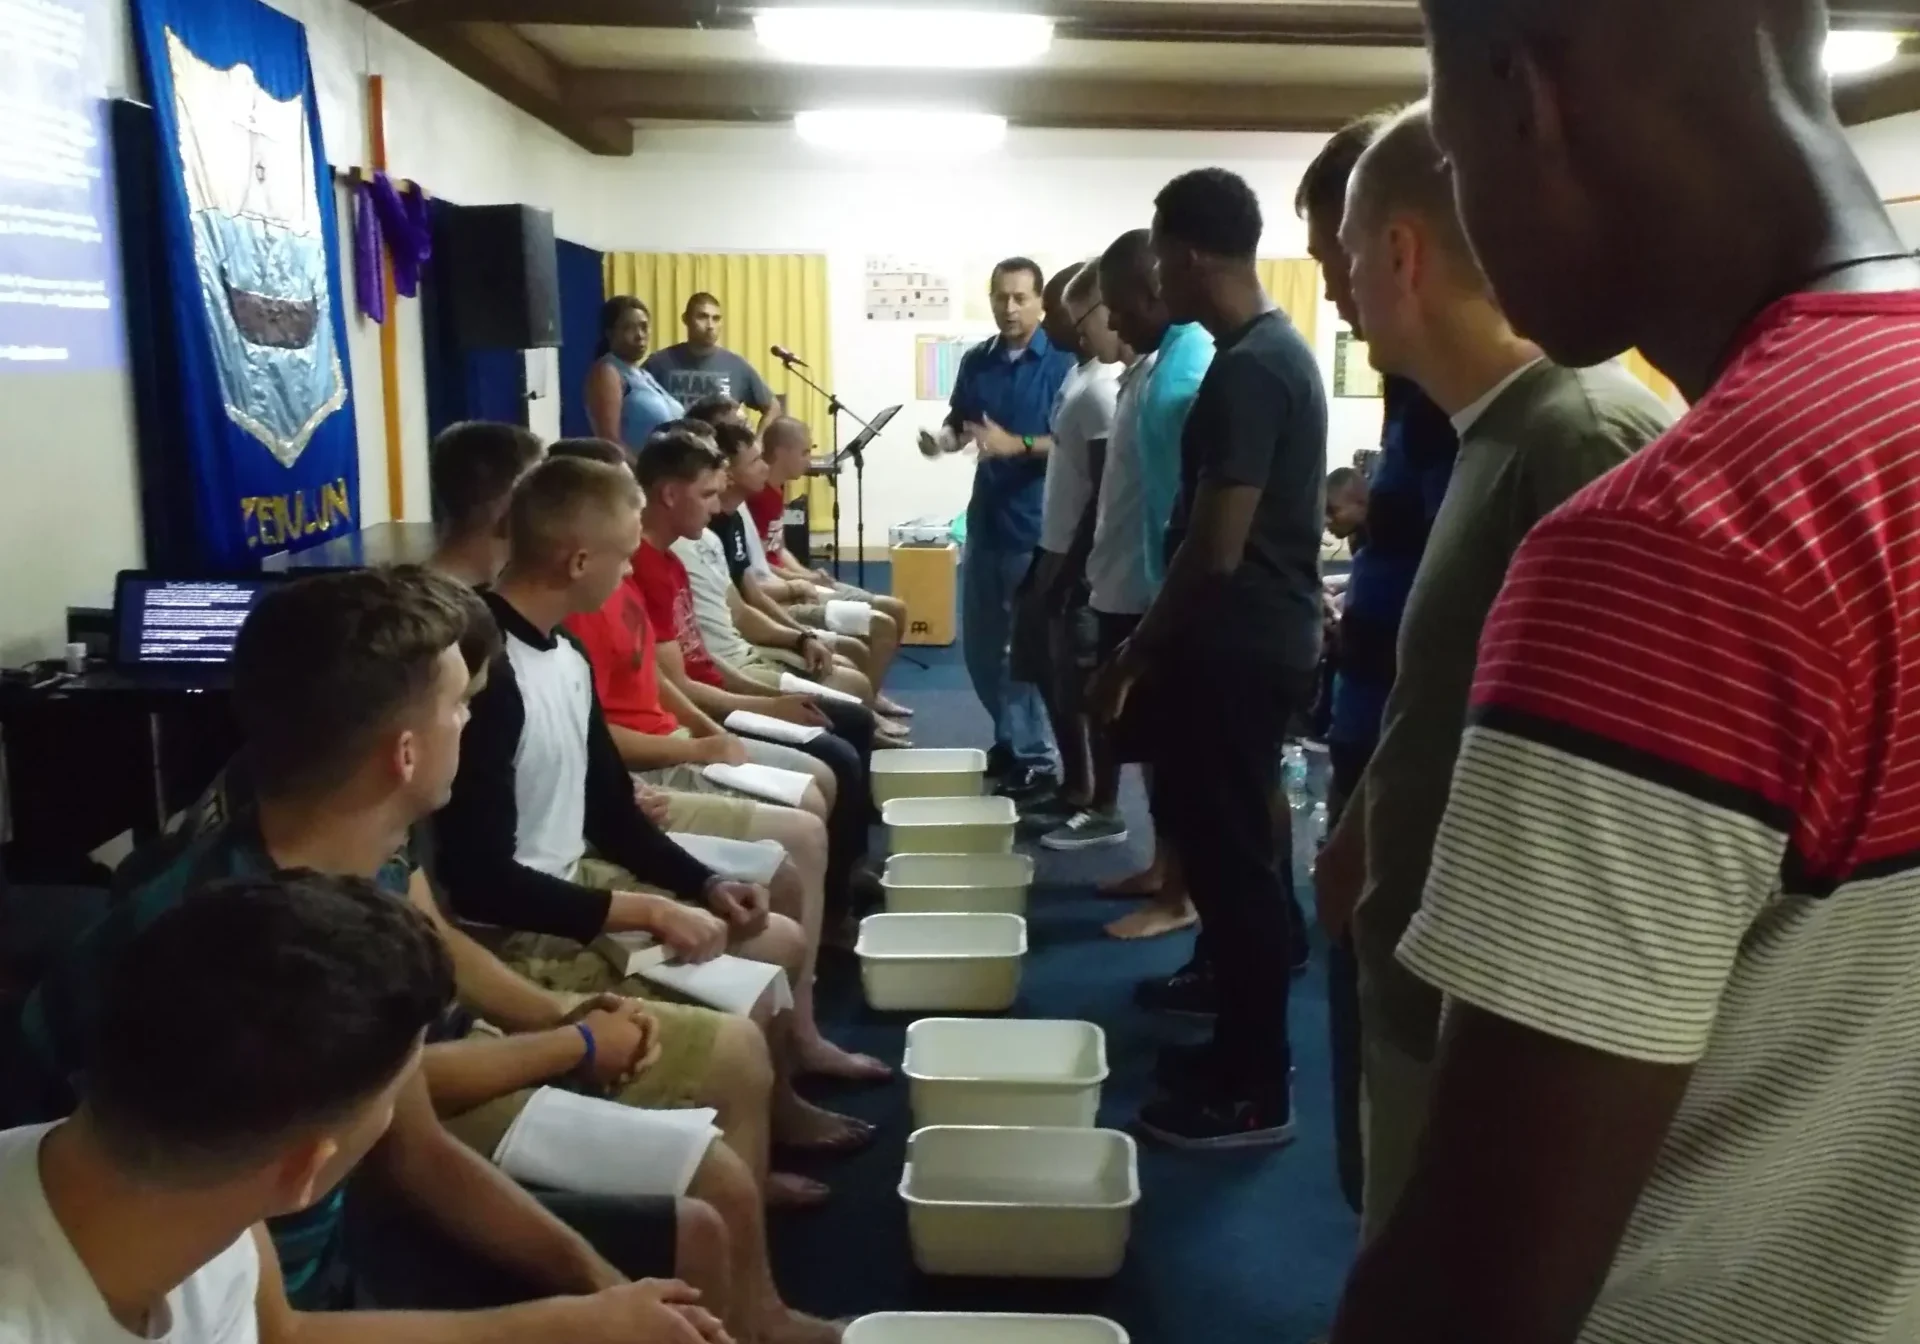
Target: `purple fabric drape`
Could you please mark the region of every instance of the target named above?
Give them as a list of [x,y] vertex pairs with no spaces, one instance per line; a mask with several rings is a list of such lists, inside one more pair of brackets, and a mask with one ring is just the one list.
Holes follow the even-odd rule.
[[392,262],[396,293],[409,298],[417,296],[422,269],[432,254],[432,234],[426,198],[416,183],[403,193],[397,189],[387,174],[378,172],[358,183],[355,201],[356,294],[361,311],[375,322],[385,322],[387,314],[379,261],[383,250]]

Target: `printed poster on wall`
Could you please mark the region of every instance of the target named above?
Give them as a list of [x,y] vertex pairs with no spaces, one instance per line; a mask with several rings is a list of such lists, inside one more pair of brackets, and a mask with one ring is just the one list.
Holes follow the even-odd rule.
[[870,321],[947,321],[951,313],[951,281],[944,271],[920,260],[896,256],[874,255],[866,259],[866,317]]
[[138,43],[164,153],[161,228],[168,254],[166,280],[179,333],[187,454],[205,557],[217,565],[246,566],[271,553],[319,544],[358,527],[358,462],[339,283],[334,205],[304,27],[256,0],[137,0]]

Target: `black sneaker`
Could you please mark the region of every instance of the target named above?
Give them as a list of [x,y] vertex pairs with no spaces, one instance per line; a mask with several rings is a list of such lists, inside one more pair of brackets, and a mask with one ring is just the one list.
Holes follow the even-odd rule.
[[1211,1040],[1187,1044],[1168,1044],[1161,1047],[1156,1058],[1153,1073],[1154,1082],[1164,1091],[1176,1094],[1191,1094],[1210,1090],[1218,1086],[1222,1076],[1216,1052]]
[[1210,1089],[1168,1096],[1144,1106],[1135,1124],[1149,1136],[1176,1148],[1205,1151],[1222,1151],[1286,1146],[1296,1137],[1291,1101],[1284,1093],[1277,1098],[1259,1098]]
[[1184,968],[1171,976],[1141,981],[1135,987],[1134,998],[1137,1005],[1145,1010],[1176,1016],[1210,1019],[1218,1014],[1217,992],[1212,975],[1204,971]]
[[1080,809],[1056,793],[1017,800],[1018,822],[1021,832],[1029,837],[1045,836],[1066,824]]
[[1032,800],[1036,801],[1057,794],[1061,780],[1048,766],[1027,766],[1017,768],[1004,777],[995,791],[998,795],[1010,798],[1019,803]]
[[1001,743],[995,743],[987,752],[986,776],[994,780],[1002,779],[1014,771],[1017,762],[1010,747]]
[[1128,838],[1127,826],[1118,814],[1081,810],[1041,839],[1042,846],[1050,850],[1068,852],[1109,846],[1124,843]]

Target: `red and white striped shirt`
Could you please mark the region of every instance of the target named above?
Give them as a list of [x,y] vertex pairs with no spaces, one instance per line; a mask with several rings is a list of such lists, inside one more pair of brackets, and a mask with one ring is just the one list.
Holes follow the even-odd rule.
[[1449,995],[1543,1032],[1627,1058],[1695,1066],[1692,1083],[1582,1339],[1586,1341],[1877,1341],[1920,1338],[1920,293],[1793,296],[1755,322],[1727,373],[1668,436],[1543,520],[1522,546],[1483,635],[1473,709],[1421,914],[1399,947],[1402,962]]

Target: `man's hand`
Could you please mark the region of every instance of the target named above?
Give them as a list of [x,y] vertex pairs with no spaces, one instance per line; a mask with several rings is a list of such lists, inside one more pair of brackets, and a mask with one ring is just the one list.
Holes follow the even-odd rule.
[[831,722],[811,697],[798,695],[781,695],[767,699],[760,708],[769,716],[804,727],[831,728]]
[[1139,676],[1129,643],[1124,643],[1111,659],[1097,670],[1089,684],[1087,695],[1088,708],[1096,718],[1111,723],[1121,716]]
[[982,457],[992,459],[1003,459],[1024,456],[1028,451],[1022,438],[1007,431],[989,417],[980,422],[969,422],[966,427],[966,434],[977,444]]
[[727,922],[736,938],[755,938],[766,929],[770,907],[770,897],[766,888],[752,883],[718,879],[709,886],[707,896],[711,909]]
[[565,1336],[574,1344],[733,1344],[720,1322],[699,1306],[700,1293],[678,1280],[645,1280],[608,1289],[575,1301],[576,1319],[570,1323]]
[[817,678],[829,674],[834,668],[834,653],[818,636],[809,635],[802,638],[795,651],[805,659],[806,669],[810,675]]
[[1356,827],[1341,826],[1335,828],[1315,859],[1313,879],[1318,920],[1329,936],[1338,939],[1346,936],[1365,883],[1366,873],[1365,849]]
[[636,780],[634,786],[635,802],[644,817],[658,829],[663,831],[668,828],[671,800],[668,793]]
[[658,1025],[652,1015],[623,1009],[619,1011],[596,1009],[587,1013],[581,1022],[593,1035],[595,1043],[594,1055],[588,1077],[597,1087],[610,1088],[643,1071],[657,1060],[659,1052]]
[[745,765],[749,759],[746,746],[740,738],[730,733],[724,733],[699,740],[696,759],[701,763],[712,764]]
[[653,932],[681,963],[698,964],[711,960],[725,951],[729,938],[729,926],[723,919],[707,911],[676,901],[664,899]]

